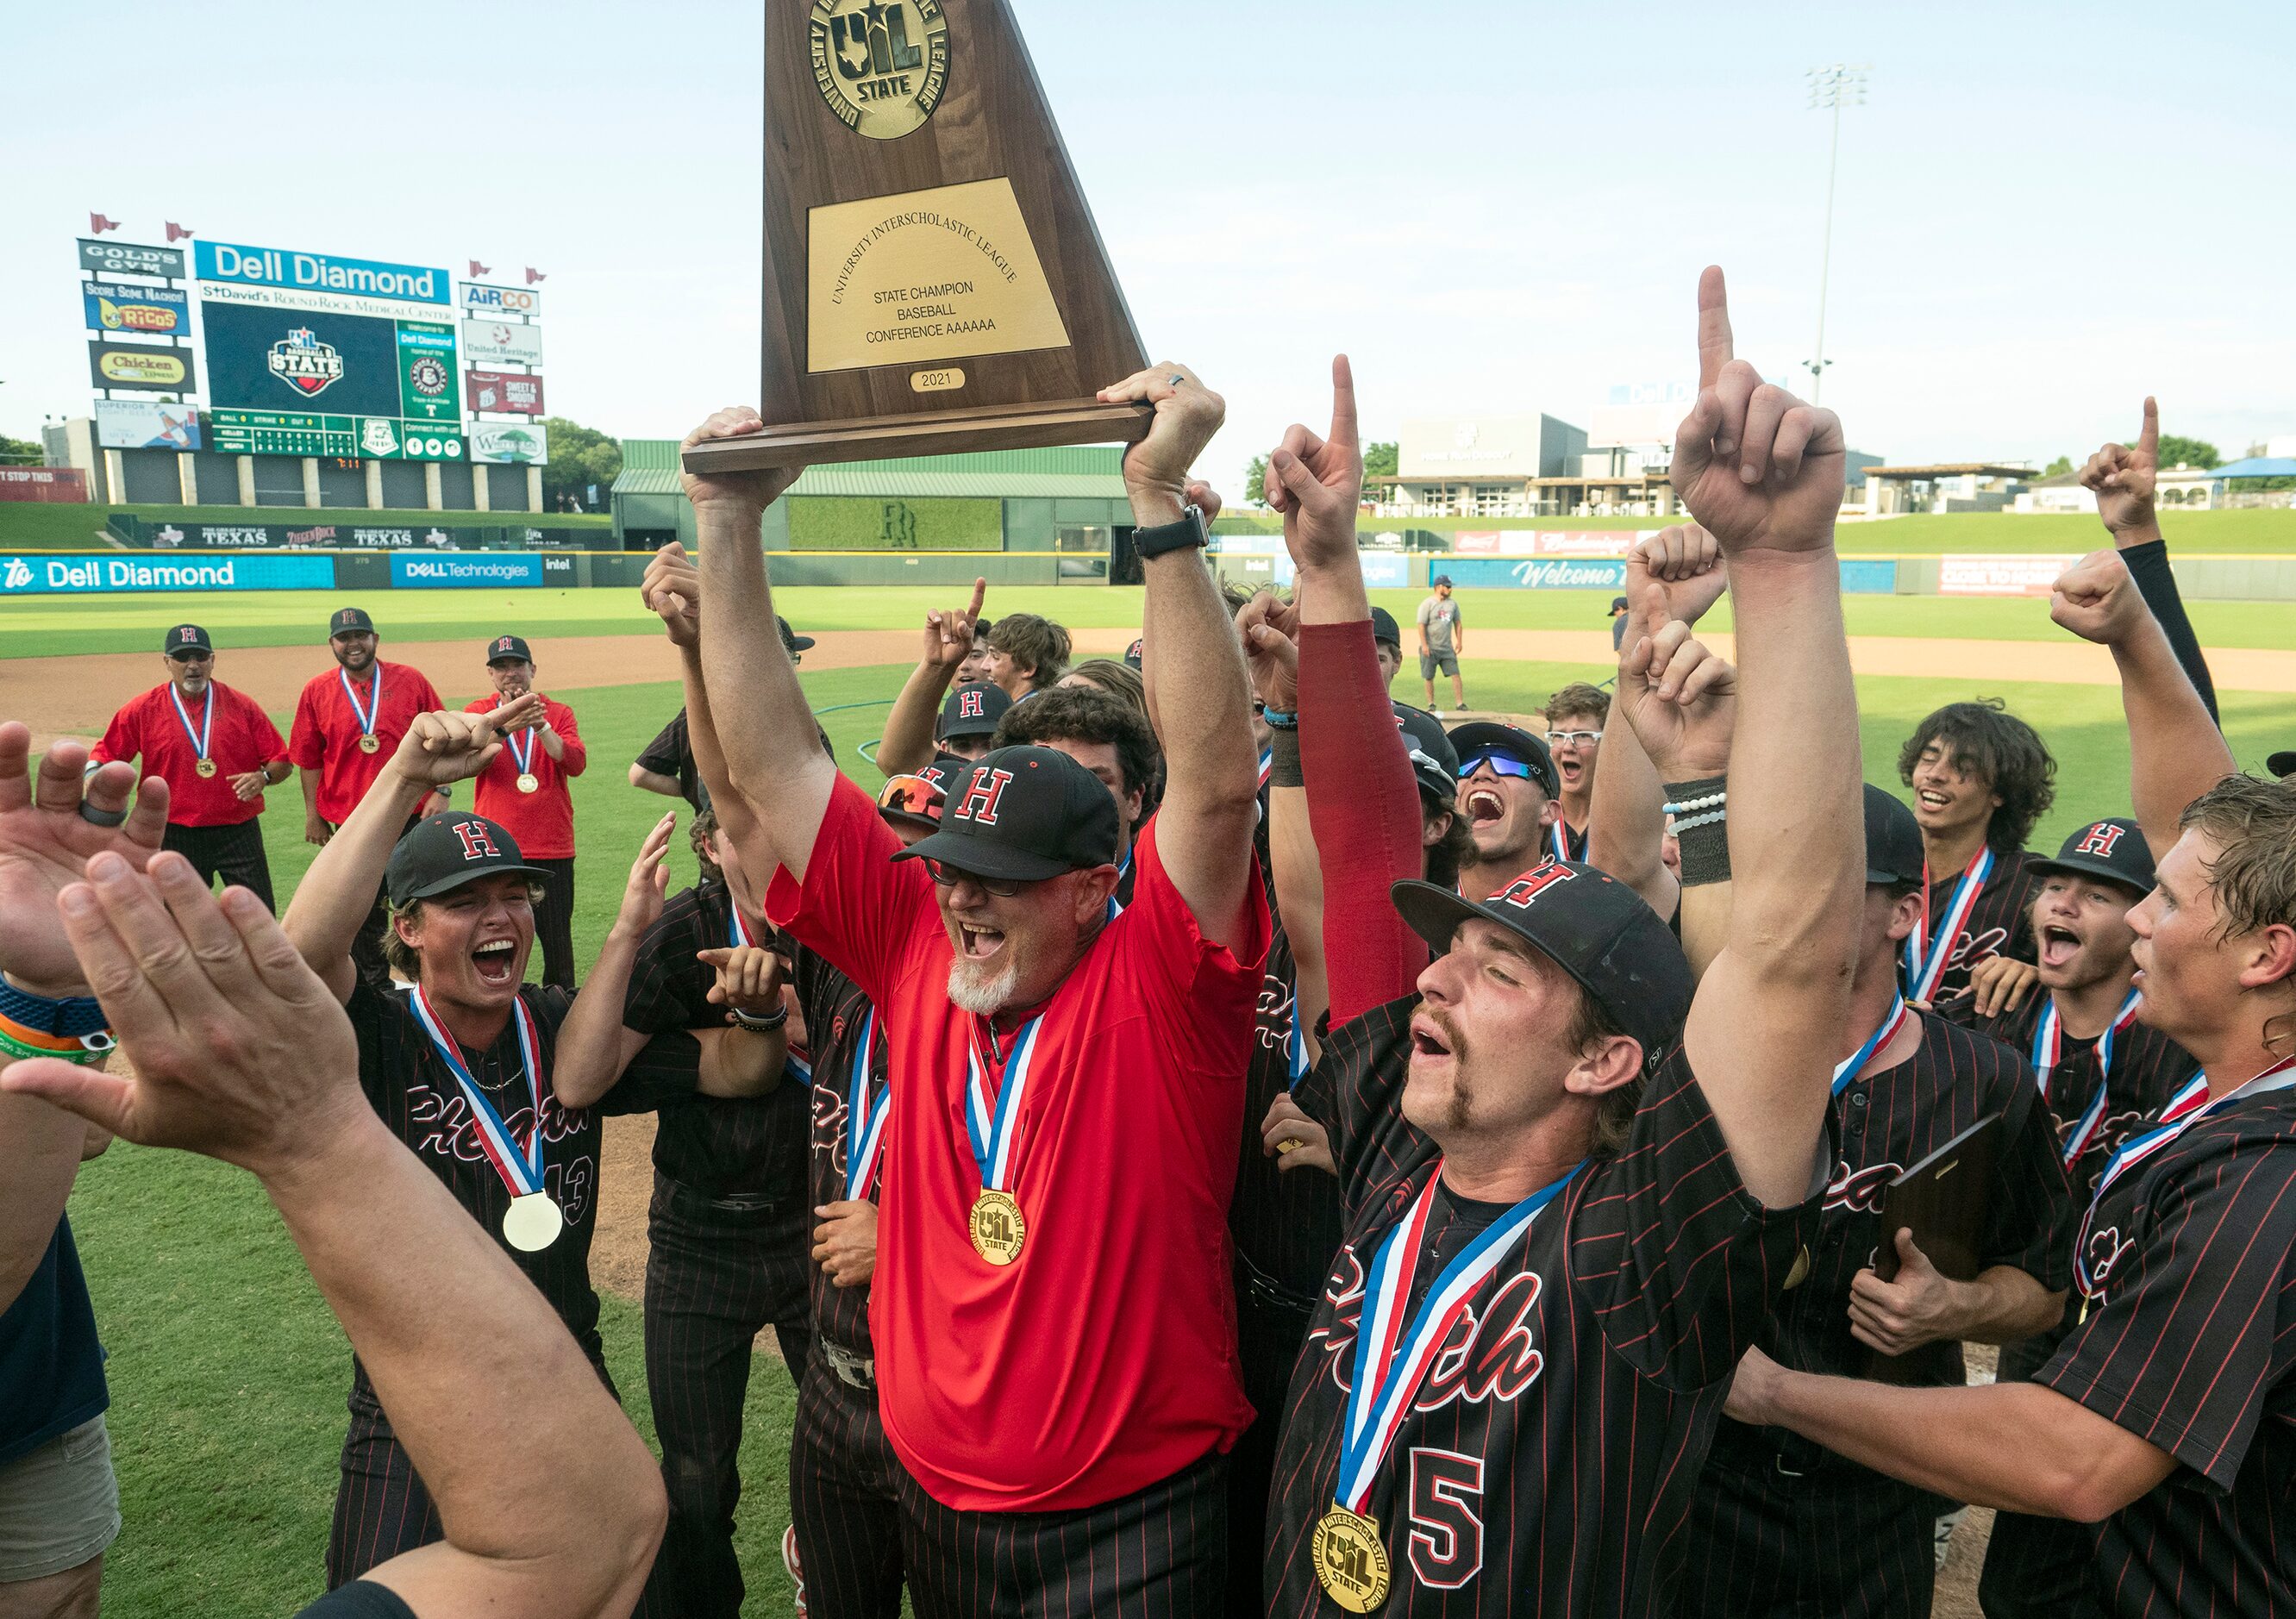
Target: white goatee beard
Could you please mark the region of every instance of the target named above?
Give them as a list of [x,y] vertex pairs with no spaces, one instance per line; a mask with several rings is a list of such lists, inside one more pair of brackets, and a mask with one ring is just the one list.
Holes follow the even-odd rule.
[[950,1002],[961,1010],[982,1016],[992,1016],[1009,1003],[1017,984],[1019,963],[1013,961],[994,971],[961,957],[952,960],[947,980],[947,993]]

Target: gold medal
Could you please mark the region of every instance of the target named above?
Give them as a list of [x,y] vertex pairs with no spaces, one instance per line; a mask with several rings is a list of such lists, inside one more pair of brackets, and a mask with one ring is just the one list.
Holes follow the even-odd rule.
[[218,768],[211,758],[202,757],[196,760],[195,772],[198,776],[204,779],[215,777]]
[[381,745],[379,738],[371,732],[362,734],[358,741],[358,748],[364,753],[371,755],[377,753]]
[[565,1226],[562,1210],[546,1193],[536,1192],[513,1197],[502,1223],[504,1238],[511,1247],[522,1252],[539,1252],[552,1246]]
[[1320,1583],[1333,1601],[1352,1613],[1369,1613],[1382,1606],[1390,1589],[1390,1563],[1375,1520],[1335,1504],[1318,1520],[1312,1537],[1311,1558]]
[[537,776],[531,772],[520,773],[516,780],[516,788],[521,793],[530,794],[537,791],[540,784]]
[[1796,1258],[1783,1285],[1782,1291],[1792,1290],[1801,1285],[1807,1280],[1812,1267],[1811,1255],[1808,1248],[1805,1244],[1799,1251]]
[[971,1210],[968,1230],[972,1245],[980,1255],[993,1264],[1004,1266],[1015,1263],[1021,1253],[1027,1232],[1025,1221],[1015,1199],[1004,1191],[983,1189]]

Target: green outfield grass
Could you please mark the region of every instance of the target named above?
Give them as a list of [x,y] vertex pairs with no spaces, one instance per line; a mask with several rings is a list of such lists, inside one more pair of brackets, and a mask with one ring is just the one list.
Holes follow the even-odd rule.
[[[503,631],[534,636],[658,633],[658,622],[630,589],[338,593],[300,592],[13,598],[0,603],[0,658],[154,650],[167,626],[189,619],[207,627],[226,656],[233,646],[320,644],[327,615],[348,601],[368,607],[388,642],[463,638],[481,642]],[[1845,597],[1847,627],[1852,634],[2048,641],[2061,637],[2040,598]],[[792,587],[775,592],[777,607],[801,632],[920,627],[928,607],[964,606],[964,592],[922,588]],[[1470,590],[1462,592],[1471,644],[1476,628],[1606,629],[1609,591]],[[1136,627],[1141,623],[1141,593],[1136,587],[1001,587],[988,592],[987,612],[1036,611],[1074,627]],[[2197,632],[2208,646],[2276,648],[2295,645],[2285,602],[2196,601],[2187,604]],[[1406,625],[1425,592],[1386,590],[1373,596]],[[1718,628],[1729,625],[1726,600],[1714,620]]]
[[[127,1527],[107,1562],[107,1607],[117,1614],[198,1613],[209,1619],[265,1619],[292,1611],[319,1590],[349,1370],[347,1348],[256,1185],[239,1173],[183,1157],[118,1147],[84,1170],[70,1207],[111,1360],[111,1423]],[[578,959],[587,962],[610,926],[636,846],[670,802],[627,786],[626,766],[680,702],[675,684],[646,684],[572,692],[591,766],[573,785],[578,845],[575,931]],[[2033,846],[2051,849],[2078,823],[2128,810],[2126,743],[2117,692],[2103,687],[2045,686],[2017,694],[2013,706],[2043,730],[2060,763],[2058,804],[2036,830]],[[792,1391],[777,1359],[761,1358],[753,1372],[742,1455],[745,1483],[737,1539],[754,1614],[786,1613],[791,1597],[780,1558]],[[804,683],[847,772],[873,789],[881,779],[855,749],[875,735],[906,669],[893,665],[809,674]],[[1895,749],[1919,716],[1942,702],[2003,691],[1996,680],[1862,680],[1861,739],[1868,779],[1896,790]],[[1469,694],[1480,707],[1524,711],[1568,680],[1607,678],[1605,666],[1465,658]],[[2234,694],[2225,701],[2226,731],[2243,765],[2296,738],[2296,697]],[[652,1442],[637,1306],[608,1296],[601,1321],[611,1367],[632,1418]],[[270,795],[263,828],[276,883],[286,896],[315,852],[302,842],[300,797],[291,785]],[[906,621],[911,604],[856,591],[840,597],[879,624]],[[673,884],[690,884],[696,871],[683,836],[673,841]],[[1116,593],[1060,593],[1062,601]]]
[[611,536],[612,519],[605,513],[565,514],[516,512],[438,511],[403,509],[258,507],[147,503],[58,504],[12,502],[0,504],[0,552],[106,549],[114,544],[102,531],[111,514],[124,513],[155,522],[192,520],[215,523],[340,524],[414,525],[442,521],[485,524],[526,523],[535,527],[590,528]]
[[[1880,520],[1842,522],[1837,531],[1837,544],[1845,554],[1928,556],[1949,553],[2082,552],[2107,543],[2098,521],[2090,514],[1917,513]],[[2165,511],[2161,521],[2170,543],[2185,554],[2296,554],[2296,510],[2243,509],[2228,511]],[[1365,535],[1420,529],[1440,535],[1517,529],[1577,530],[1654,528],[1681,519],[1635,518],[1365,518],[1358,525]],[[1281,534],[1281,519],[1275,513],[1242,508],[1226,511],[1214,527],[1221,534]]]

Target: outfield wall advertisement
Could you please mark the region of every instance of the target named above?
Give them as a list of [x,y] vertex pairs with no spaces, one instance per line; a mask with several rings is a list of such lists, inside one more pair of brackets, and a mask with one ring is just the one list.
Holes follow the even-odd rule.
[[154,448],[196,452],[204,447],[199,410],[186,405],[138,400],[96,400],[94,406],[98,446],[106,448]]
[[12,556],[0,557],[0,595],[193,591],[332,589],[335,580],[332,560],[324,557],[264,556],[228,557],[212,560],[152,560],[112,557]]
[[81,283],[87,330],[172,337],[189,336],[189,297],[183,289],[121,282],[95,279]]
[[206,241],[194,242],[195,274],[202,282],[234,282],[276,287],[299,291],[361,295],[405,302],[447,306],[452,302],[452,282],[446,269]]

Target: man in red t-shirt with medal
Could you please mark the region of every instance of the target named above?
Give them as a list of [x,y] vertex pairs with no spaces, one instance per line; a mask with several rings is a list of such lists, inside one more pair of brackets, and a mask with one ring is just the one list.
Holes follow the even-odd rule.
[[[329,643],[339,668],[311,679],[300,693],[289,737],[288,757],[299,770],[306,807],[306,842],[324,846],[346,821],[385,768],[416,715],[444,707],[429,679],[412,666],[380,660],[376,627],[365,609],[348,607],[337,610],[329,620]],[[351,955],[364,976],[379,984],[389,981],[381,945],[386,920],[381,887],[355,941]],[[444,807],[443,789],[422,807]]]
[[[477,813],[510,828],[529,863],[543,870],[542,897],[535,909],[536,935],[544,953],[543,983],[571,989],[574,985],[571,919],[575,849],[570,781],[586,768],[586,753],[571,708],[544,696],[540,723],[504,733],[504,748],[475,780]],[[513,702],[534,689],[535,666],[528,643],[519,636],[504,634],[487,644],[487,668],[496,695],[473,700],[464,712],[487,713]]]
[[[713,708],[743,720],[718,730],[732,787],[718,814],[748,870],[779,872],[767,898],[769,917],[856,981],[883,1016],[890,1094],[870,1321],[881,1416],[898,1460],[901,1548],[919,1614],[986,1613],[988,1600],[1056,1615],[1135,1606],[1204,1614],[1220,1607],[1226,1560],[1226,1454],[1251,1418],[1239,1381],[1226,1226],[1269,919],[1252,852],[1258,789],[1247,686],[1233,626],[1199,553],[1206,534],[1187,469],[1222,421],[1224,404],[1181,366],[1140,372],[1100,397],[1153,405],[1150,435],[1124,457],[1155,655],[1147,663],[1169,766],[1162,807],[1137,835],[1131,904],[1111,917],[1118,855],[1117,807],[1101,780],[1063,752],[1027,746],[993,750],[949,788],[941,829],[909,849],[817,747],[816,722],[787,658],[760,628],[774,611],[755,536],[759,514],[795,470],[685,478],[700,527],[702,670]],[[757,431],[756,413],[729,410],[699,429],[687,444]]]
[[162,650],[169,680],[121,707],[90,755],[90,765],[143,759],[143,774],[166,779],[170,788],[165,847],[184,854],[203,879],[245,886],[275,911],[260,824],[265,789],[284,780],[290,769],[286,746],[271,719],[253,699],[215,680],[213,644],[202,626],[183,623],[167,630]]

